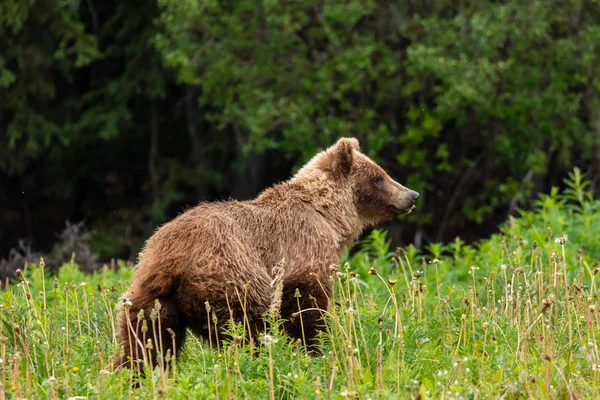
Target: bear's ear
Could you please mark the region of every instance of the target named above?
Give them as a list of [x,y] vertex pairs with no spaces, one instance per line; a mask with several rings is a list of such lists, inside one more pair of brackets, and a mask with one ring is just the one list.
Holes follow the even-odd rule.
[[344,176],[348,175],[350,173],[354,159],[354,150],[360,151],[359,143],[356,138],[341,138],[333,147],[333,153],[335,157],[333,168],[334,170]]

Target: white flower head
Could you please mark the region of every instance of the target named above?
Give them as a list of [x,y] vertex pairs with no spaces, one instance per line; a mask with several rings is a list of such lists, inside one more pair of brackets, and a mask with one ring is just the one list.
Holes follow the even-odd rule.
[[277,343],[279,339],[275,338],[271,335],[269,334],[265,334],[262,338],[262,342],[267,345],[274,344],[272,343]]
[[566,234],[561,237],[559,237],[555,238],[555,243],[562,245],[564,245],[568,240],[568,234],[567,236]]

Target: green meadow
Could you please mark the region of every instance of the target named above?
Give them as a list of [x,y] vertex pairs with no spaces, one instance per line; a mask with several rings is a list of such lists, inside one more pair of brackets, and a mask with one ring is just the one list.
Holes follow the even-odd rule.
[[[384,231],[375,231],[357,246],[358,250],[341,260],[335,286],[335,301],[323,314],[326,323],[319,348],[308,349],[300,342],[292,342],[279,328],[276,309],[267,319],[270,323],[260,341],[249,344],[242,340],[244,326],[230,324],[227,332],[233,339],[221,345],[191,336],[175,364],[164,363],[140,377],[130,369],[112,370],[110,365],[116,349],[115,322],[119,297],[131,280],[133,266],[118,262],[87,275],[78,269],[76,253],[72,262],[52,271],[42,262],[25,266],[1,292],[0,363],[0,397],[10,399],[156,398],[175,399],[519,399],[600,399],[600,308],[596,278],[600,268],[600,203],[586,191],[587,184],[577,169],[567,182],[568,190],[541,196],[534,209],[508,221],[497,234],[471,247],[459,239],[447,244],[432,244],[421,252],[412,247],[392,249]],[[141,331],[152,329],[154,321],[147,321]]]

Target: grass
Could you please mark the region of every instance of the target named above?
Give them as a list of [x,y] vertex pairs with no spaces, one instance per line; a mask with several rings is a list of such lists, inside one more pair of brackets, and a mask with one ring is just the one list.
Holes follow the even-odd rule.
[[300,342],[292,342],[280,332],[276,320],[257,346],[243,345],[235,338],[243,335],[243,326],[230,325],[231,342],[222,347],[191,337],[174,368],[158,368],[141,379],[139,388],[131,388],[135,378],[131,370],[111,371],[109,367],[115,348],[115,305],[131,278],[132,268],[123,264],[118,268],[108,266],[91,275],[80,272],[74,262],[62,266],[55,275],[48,274],[43,263],[26,266],[16,282],[3,289],[0,313],[0,398],[109,398],[330,399],[421,399],[504,398],[565,399],[600,398],[600,354],[598,348],[600,320],[596,275],[599,271],[600,201],[590,198],[582,175],[576,170],[569,180],[570,190],[541,197],[536,208],[502,226],[503,232],[473,247],[456,240],[452,244],[431,244],[426,254],[420,254],[412,247],[392,251],[383,231],[375,231],[361,246],[357,254],[343,260],[336,283],[336,303],[326,312],[327,328],[323,333],[320,354],[308,354]]

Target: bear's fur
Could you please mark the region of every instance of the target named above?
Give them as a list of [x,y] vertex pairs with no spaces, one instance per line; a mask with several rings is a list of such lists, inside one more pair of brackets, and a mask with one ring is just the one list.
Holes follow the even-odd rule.
[[[203,203],[185,212],[159,228],[147,242],[140,255],[131,286],[123,296],[123,305],[119,315],[119,355],[115,361],[115,367],[143,359],[141,323],[137,318],[139,311],[144,310],[148,325],[145,340],[153,339],[153,352],[147,361],[155,363],[157,348],[172,355],[178,353],[184,341],[187,329],[214,342],[221,327],[231,318],[244,324],[253,336],[264,328],[263,317],[269,308],[274,290],[272,271],[279,262],[283,269],[283,293],[280,310],[281,317],[287,320],[284,326],[290,337],[303,338],[299,318],[292,318],[298,311],[298,300],[302,309],[312,308],[301,313],[305,339],[309,342],[315,338],[321,315],[318,309],[327,309],[333,286],[332,275],[344,250],[356,240],[364,228],[411,210],[419,194],[392,180],[381,167],[360,152],[358,141],[352,138],[342,138],[335,145],[317,154],[290,180],[267,189],[254,200]],[[155,330],[151,327],[150,314],[158,299],[161,307]],[[293,297],[297,289],[302,294],[300,298]],[[212,324],[216,316],[217,328]]]

